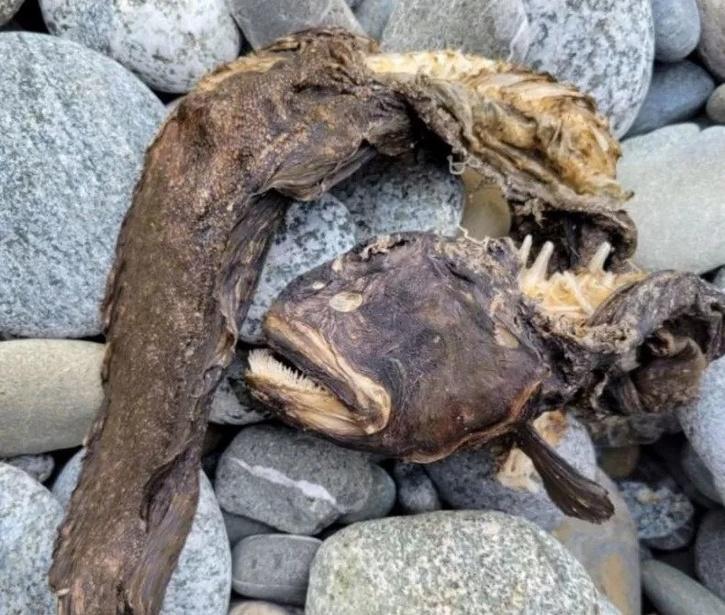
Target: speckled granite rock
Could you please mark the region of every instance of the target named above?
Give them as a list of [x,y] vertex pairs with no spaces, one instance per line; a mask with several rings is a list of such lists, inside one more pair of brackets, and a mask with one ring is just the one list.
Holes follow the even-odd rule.
[[696,0],[652,0],[652,6],[655,34],[655,56],[657,60],[664,62],[674,62],[684,59],[696,48],[700,37],[701,29],[700,17]]
[[382,45],[384,50],[397,52],[452,48],[489,57],[520,61],[525,58],[530,42],[529,24],[521,0],[466,0],[462,1],[404,0],[397,3],[383,32]]
[[397,487],[397,497],[401,508],[406,512],[415,514],[439,510],[442,506],[435,486],[422,465],[418,464],[402,462],[396,462],[393,470],[393,474]]
[[706,111],[709,119],[718,124],[725,124],[725,83],[716,88],[711,95],[706,106]]
[[0,0],[0,27],[8,22],[9,22],[22,5],[25,0]]
[[703,519],[699,528],[695,545],[695,563],[697,574],[701,581],[714,593],[725,601],[725,510],[710,511]]
[[287,212],[283,225],[277,232],[270,248],[246,318],[240,329],[240,336],[250,342],[257,342],[262,339],[261,322],[269,306],[286,285],[299,275],[351,249],[355,243],[354,225],[345,206],[333,196],[326,194],[318,201],[293,203]]
[[368,496],[358,509],[352,511],[341,516],[338,521],[344,524],[348,524],[366,520],[375,519],[384,517],[390,512],[394,505],[396,500],[396,484],[388,473],[382,467],[372,464],[373,478],[373,485],[369,492]]
[[38,455],[22,455],[1,460],[0,461],[22,470],[36,480],[41,483],[45,481],[49,478],[53,471],[55,464],[54,458],[46,454]]
[[9,456],[50,451],[80,445],[91,425],[102,400],[100,369],[105,347],[101,344],[83,341],[29,339],[0,342],[0,452],[0,456]]
[[725,0],[697,0],[700,13],[702,28],[698,50],[705,64],[712,74],[722,83],[725,79]]
[[363,0],[355,9],[355,15],[363,30],[371,37],[379,40],[382,36],[385,27],[396,4],[397,0]]
[[0,32],[0,56],[2,60],[0,131],[0,223],[3,235],[0,250],[0,331],[20,336],[39,337],[77,337],[95,335],[101,331],[100,307],[121,221],[130,203],[132,191],[142,164],[143,153],[165,115],[163,105],[149,89],[116,62],[72,42],[45,35],[21,32]]
[[62,509],[47,489],[21,470],[0,462],[0,566],[2,570],[0,577],[0,612],[9,615],[54,615],[56,611],[55,600],[47,581],[56,529],[62,518]]
[[[200,471],[200,492],[199,501],[190,532],[182,549],[177,566],[170,579],[160,615],[227,615],[231,585],[231,552],[222,515],[215,498],[213,487],[204,474]],[[62,506],[66,507],[75,488],[80,472],[84,448],[68,461],[53,485],[52,492]]]
[[642,561],[642,583],[646,594],[660,615],[692,615],[696,614],[725,615],[725,603],[701,585],[683,573],[668,565],[653,559]]
[[596,98],[601,112],[609,118],[614,132],[618,136],[625,134],[634,120],[649,87],[654,53],[654,30],[650,0],[525,0],[532,33],[532,44],[525,61],[537,69],[549,72],[562,80],[570,81]]
[[134,72],[148,84],[158,90],[176,93],[189,91],[199,78],[217,66],[237,57],[241,43],[241,37],[224,0],[167,0],[111,2],[104,0],[40,0],[43,16],[50,32],[75,41],[85,46],[110,56]]
[[342,530],[324,542],[313,562],[306,606],[306,615],[416,615],[447,612],[463,615],[510,612],[541,613],[552,615],[612,612],[600,611],[602,599],[583,567],[558,541],[528,522],[502,513],[477,511],[443,511],[413,516],[388,518],[356,524]]
[[232,14],[247,40],[256,49],[265,46],[278,38],[294,32],[321,26],[338,26],[362,35],[363,31],[345,0],[296,0],[292,2],[285,0],[230,0],[229,4]]
[[360,509],[369,498],[375,482],[373,469],[367,455],[339,447],[327,441],[303,432],[274,425],[254,425],[241,431],[223,453],[217,471],[215,486],[220,505],[227,511],[249,517],[286,532],[301,534],[316,534],[345,514]]

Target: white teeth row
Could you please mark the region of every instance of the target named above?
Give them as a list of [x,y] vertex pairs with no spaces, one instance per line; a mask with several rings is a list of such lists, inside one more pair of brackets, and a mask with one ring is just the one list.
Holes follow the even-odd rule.
[[248,356],[249,370],[252,374],[264,376],[279,382],[283,382],[288,387],[303,391],[318,392],[324,392],[323,388],[300,372],[285,365],[276,359],[270,351],[266,349],[255,349],[250,352]]
[[[547,274],[549,263],[554,251],[554,244],[549,241],[545,242],[531,267],[526,267],[531,251],[532,245],[532,235],[527,235],[518,250],[518,256],[524,267],[521,272],[519,278],[520,282],[524,285],[529,285],[544,282],[549,278]],[[614,275],[604,271],[604,265],[612,249],[610,242],[602,242],[590,260],[586,268],[592,274],[597,274]]]

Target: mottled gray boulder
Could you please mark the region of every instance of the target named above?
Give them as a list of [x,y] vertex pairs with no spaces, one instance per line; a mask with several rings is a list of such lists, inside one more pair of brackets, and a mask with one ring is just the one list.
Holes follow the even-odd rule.
[[701,459],[689,442],[684,445],[681,455],[681,467],[686,477],[698,492],[714,502],[722,504],[723,503],[715,485],[713,474]]
[[319,201],[294,203],[289,208],[282,226],[275,235],[266,258],[247,316],[240,329],[240,334],[246,341],[257,342],[262,340],[261,322],[267,310],[277,296],[294,278],[352,248],[355,243],[355,231],[350,215],[344,205],[333,196],[326,194]]
[[146,86],[117,63],[75,43],[46,35],[21,32],[0,32],[0,56],[2,63],[0,130],[0,222],[0,331],[20,336],[41,337],[77,337],[95,335],[101,331],[100,307],[122,217],[130,205],[132,192],[142,165],[143,153],[165,115],[164,106]]
[[44,454],[38,455],[22,455],[1,460],[0,461],[22,470],[37,481],[42,483],[49,478],[53,471],[55,464],[54,458],[50,455]]
[[628,136],[646,133],[666,125],[692,118],[703,107],[714,89],[715,84],[711,76],[700,66],[689,61],[667,64],[656,64],[649,90],[637,117],[628,132]]
[[94,419],[103,397],[100,374],[100,367],[105,349],[104,345],[85,341],[28,339],[0,342],[0,452],[0,456],[9,456],[50,451],[80,445]]
[[680,571],[668,565],[653,559],[649,559],[642,562],[642,582],[645,593],[659,613],[663,615],[692,615],[696,614],[725,615],[725,603],[701,585]]
[[359,509],[368,501],[375,482],[373,467],[365,454],[345,449],[307,433],[274,425],[255,425],[241,430],[223,453],[217,469],[215,486],[218,500],[224,510],[249,517],[286,532],[301,534],[316,534],[346,514]]
[[706,107],[707,117],[714,122],[720,124],[725,124],[725,83],[715,89],[708,100]]
[[488,57],[520,61],[525,58],[530,42],[529,24],[521,0],[480,0],[474,1],[399,0],[392,13],[382,35],[382,46],[384,50],[397,52],[430,50],[451,48]]
[[725,229],[725,175],[722,171],[722,162],[725,158],[725,127],[715,126],[703,130],[691,123],[668,126],[648,134],[625,140],[622,145],[623,156],[618,165],[618,177],[624,187],[635,192],[634,197],[624,205],[638,227],[638,243],[634,261],[647,270],[675,269],[701,273],[725,264],[725,244],[718,229]]
[[396,484],[388,473],[382,468],[376,465],[372,465],[373,477],[373,485],[369,492],[367,499],[363,502],[359,508],[341,516],[338,521],[344,524],[348,524],[366,520],[375,519],[384,517],[390,512],[394,505],[396,500]]
[[0,0],[0,27],[8,22],[9,22],[22,5],[25,0]]
[[352,525],[338,532],[324,542],[313,562],[305,612],[310,615],[417,615],[448,612],[460,615],[509,612],[559,614],[603,613],[602,598],[582,566],[558,541],[533,525],[521,519],[490,511],[442,511],[412,516],[389,518]]
[[701,29],[700,17],[696,0],[652,0],[652,7],[655,35],[655,56],[657,60],[664,62],[674,62],[684,59],[696,48],[700,37]]
[[361,4],[355,8],[355,15],[361,27],[369,36],[379,40],[382,36],[385,27],[396,4],[396,0],[362,0]]
[[62,508],[54,499],[48,490],[20,469],[0,462],[0,569],[0,612],[9,615],[54,615],[56,611],[56,601],[48,584],[47,577],[51,562],[52,549],[57,527],[63,516]]
[[[200,492],[198,504],[191,528],[168,586],[160,615],[188,615],[192,613],[202,615],[227,615],[231,586],[231,550],[227,537],[224,521],[211,484],[204,473],[200,472]],[[78,480],[85,449],[82,449],[67,462],[54,484],[52,490],[53,494],[63,507],[67,507]]]
[[702,28],[698,49],[700,56],[709,70],[717,79],[720,84],[725,80],[725,0],[697,0],[700,13]]
[[397,461],[393,470],[393,474],[397,487],[397,495],[400,506],[405,512],[416,514],[435,511],[441,509],[441,502],[435,487],[422,465]]
[[352,32],[362,34],[363,31],[345,0],[296,0],[292,3],[287,0],[228,0],[232,14],[247,40],[254,49],[258,49],[285,35],[319,26],[335,26],[342,27]]
[[148,84],[158,90],[176,93],[189,91],[199,78],[217,66],[237,58],[242,39],[224,0],[157,0],[141,2],[109,2],[105,0],[39,0],[50,33],[70,39],[113,58],[135,73]]
[[602,113],[609,118],[614,133],[618,136],[625,134],[634,120],[649,87],[654,53],[654,31],[650,0],[525,0],[532,33],[532,44],[525,61],[536,69],[549,72],[562,80],[569,81],[594,96]]
[[351,177],[334,188],[331,192],[345,204],[356,227],[356,240],[361,241],[377,235],[407,231],[432,231],[447,235],[455,235],[462,220],[465,203],[465,196],[463,184],[458,177],[450,173],[447,161],[433,158],[422,150],[412,156],[394,159],[380,157],[365,166]]
[[232,584],[235,591],[241,595],[284,603],[304,605],[308,582],[310,566],[315,555],[322,542],[318,539],[307,536],[284,534],[268,534],[251,536],[240,541],[233,550]]

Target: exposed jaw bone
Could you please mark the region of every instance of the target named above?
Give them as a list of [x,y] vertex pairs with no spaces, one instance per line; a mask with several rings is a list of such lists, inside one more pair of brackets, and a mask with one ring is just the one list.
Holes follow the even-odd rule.
[[554,245],[550,242],[545,243],[531,266],[525,267],[531,251],[532,241],[531,236],[526,236],[519,249],[519,254],[523,267],[519,275],[519,286],[526,295],[536,300],[542,309],[551,315],[560,316],[575,322],[584,321],[592,315],[600,304],[621,287],[644,278],[645,273],[635,270],[617,274],[605,270],[604,266],[612,248],[606,241],[601,244],[585,268],[576,272],[568,271],[552,273],[551,277],[547,275],[548,265],[554,251]]

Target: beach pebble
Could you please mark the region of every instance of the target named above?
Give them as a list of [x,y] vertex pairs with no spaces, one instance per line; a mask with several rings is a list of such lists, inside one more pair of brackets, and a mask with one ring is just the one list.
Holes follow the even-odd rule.
[[699,528],[695,545],[695,565],[698,578],[704,583],[706,587],[725,601],[725,510],[710,511],[703,519]]
[[698,51],[706,66],[721,84],[725,79],[725,0],[697,0],[701,18],[702,30],[698,47]]
[[725,615],[725,603],[714,594],[686,575],[674,568],[668,565],[653,559],[642,561],[642,582],[645,593],[660,615],[693,615],[697,614],[718,615]]
[[234,547],[232,555],[232,584],[234,591],[241,595],[295,605],[304,605],[311,563],[322,542],[314,537],[285,534],[262,534],[245,538]]
[[668,126],[644,135],[625,140],[622,145],[623,155],[618,166],[618,177],[624,188],[634,191],[634,197],[624,205],[638,227],[638,245],[634,258],[635,262],[647,270],[675,269],[700,273],[711,270],[725,263],[725,243],[713,229],[725,228],[725,174],[721,172],[725,153],[725,127],[715,126],[702,130],[694,122]]
[[583,567],[557,540],[525,520],[493,511],[441,511],[412,516],[387,518],[348,526],[324,541],[312,563],[305,615],[415,615],[444,612],[466,615],[509,612],[558,614],[611,613],[613,609],[598,611],[604,601]]
[[240,540],[249,536],[260,534],[270,534],[275,532],[274,528],[250,518],[235,514],[222,510],[222,513],[229,541],[232,546],[239,542]]
[[35,455],[22,455],[1,460],[0,461],[22,470],[41,483],[47,480],[51,475],[55,466],[54,458],[50,455],[44,454],[39,454]]
[[9,22],[22,5],[25,0],[0,0],[0,26],[4,25]]
[[445,49],[459,49],[465,52],[492,58],[521,61],[525,58],[530,42],[529,23],[521,0],[479,0],[475,1],[435,0],[404,0],[397,3],[383,32],[382,39],[382,48],[386,51],[400,52]]
[[363,31],[345,0],[296,0],[292,3],[287,0],[229,0],[229,7],[235,20],[241,29],[247,41],[256,49],[265,46],[279,38],[292,33],[322,26],[337,26],[358,34],[363,34]]
[[346,514],[361,508],[368,502],[375,483],[375,471],[367,455],[342,448],[310,434],[276,425],[253,425],[242,430],[225,450],[218,466],[215,485],[218,500],[224,510],[260,521],[285,532],[309,535],[316,534]]
[[2,570],[0,577],[0,612],[9,615],[54,615],[56,611],[56,602],[47,581],[56,529],[63,516],[62,508],[47,489],[23,471],[4,463],[0,463],[0,563]]
[[394,505],[396,500],[396,484],[388,473],[381,467],[373,464],[372,468],[373,474],[373,485],[369,492],[368,498],[363,502],[359,508],[343,515],[339,518],[338,522],[344,524],[348,524],[366,520],[375,519],[384,517],[390,512]]
[[393,470],[393,474],[397,487],[397,496],[398,502],[403,511],[415,514],[439,510],[442,506],[435,486],[422,465],[404,462],[396,462]]
[[237,57],[241,44],[241,36],[230,14],[225,0],[148,0],[141,2],[109,2],[104,0],[39,0],[44,19],[51,34],[67,38],[111,57],[135,73],[150,86],[163,92],[178,93],[188,92],[200,78],[212,69]]
[[355,243],[354,225],[348,211],[340,201],[330,194],[324,194],[320,200],[311,202],[296,202],[289,207],[282,225],[275,235],[266,258],[249,310],[240,330],[241,337],[250,342],[260,342],[263,338],[261,323],[266,312],[276,297],[293,279],[315,267],[351,249]]
[[396,4],[397,0],[363,0],[355,9],[355,15],[361,27],[369,36],[378,40],[381,38],[385,27]]
[[228,615],[303,615],[303,610],[287,605],[280,605],[266,601],[252,600],[245,600],[241,601],[233,601],[229,611]]
[[652,6],[655,34],[655,56],[657,60],[664,62],[674,62],[684,59],[696,48],[699,41],[701,30],[700,17],[696,0],[652,0]]
[[648,90],[651,76],[654,53],[654,30],[650,0],[525,0],[532,33],[532,44],[525,62],[538,70],[548,72],[561,80],[568,81],[594,96],[602,113],[609,118],[613,132],[620,137],[627,132],[635,118]]
[[92,424],[103,397],[100,374],[100,367],[105,350],[105,345],[92,342],[68,340],[24,339],[0,342],[0,456],[13,456],[51,451],[80,445]]
[[722,504],[723,502],[715,486],[713,474],[700,458],[689,442],[683,447],[681,454],[681,466],[686,477],[699,493],[703,495],[710,500]]
[[701,109],[716,86],[711,76],[700,66],[686,60],[681,62],[666,64],[656,64],[649,90],[635,121],[629,131],[628,136],[646,133],[666,125],[689,119]]
[[725,84],[724,84],[717,87],[710,96],[707,103],[706,108],[707,115],[710,120],[718,124],[725,124]]
[[131,202],[132,192],[142,165],[144,151],[165,115],[164,105],[143,83],[113,60],[65,39],[25,32],[4,32],[0,34],[0,56],[2,63],[0,130],[0,227],[3,236],[0,246],[0,332],[29,337],[79,337],[97,335],[101,330],[100,306],[105,290],[106,277],[111,267],[119,226]]
[[[231,549],[228,541],[223,518],[211,484],[204,474],[200,472],[200,492],[198,504],[191,528],[168,585],[160,615],[186,615],[193,613],[208,615],[227,615],[231,585]],[[79,477],[85,449],[81,449],[66,464],[53,485],[52,492],[63,508],[67,507]]]
[[436,159],[421,150],[414,155],[394,159],[379,157],[366,165],[351,177],[334,188],[332,192],[348,209],[356,228],[356,240],[361,241],[378,235],[407,231],[433,231],[446,235],[455,235],[462,220],[465,201],[465,192],[460,178],[450,173],[448,162],[444,159]]

